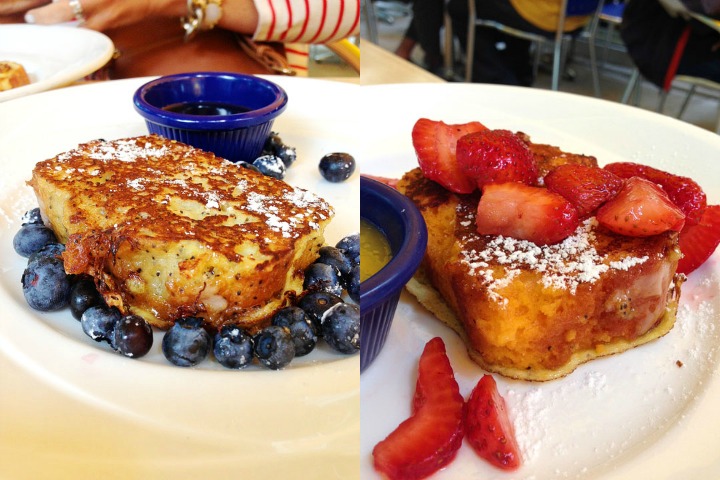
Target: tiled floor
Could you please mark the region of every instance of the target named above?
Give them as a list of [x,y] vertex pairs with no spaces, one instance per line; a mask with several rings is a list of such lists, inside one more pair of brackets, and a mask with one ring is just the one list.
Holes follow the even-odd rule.
[[[621,101],[632,70],[632,63],[620,46],[615,49],[608,50],[606,66],[600,70],[601,97],[613,101]],[[720,105],[720,92],[703,91],[693,95],[681,119],[706,129],[715,131]],[[576,72],[576,79],[561,81],[559,90],[593,96],[592,79],[588,58],[588,47],[584,40],[580,40],[576,44],[572,67]],[[378,21],[378,43],[382,47],[393,52],[400,42],[411,17],[404,15],[396,15],[390,24],[386,21]],[[643,80],[637,104],[639,107],[654,111],[658,109],[660,97],[658,88]],[[684,99],[687,86],[680,84],[668,95],[663,113],[673,116],[677,115]],[[534,87],[539,88],[550,88],[551,79],[549,73],[540,72]],[[415,48],[412,61],[421,64],[422,53],[419,48]],[[598,56],[601,62],[605,55],[601,45],[598,49]],[[458,71],[458,78],[462,77],[462,72]]]

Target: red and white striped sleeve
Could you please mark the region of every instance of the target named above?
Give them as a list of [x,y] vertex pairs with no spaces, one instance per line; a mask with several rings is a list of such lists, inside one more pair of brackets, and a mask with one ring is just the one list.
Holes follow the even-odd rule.
[[253,38],[259,41],[276,41],[290,43],[296,43],[319,44],[338,40],[351,36],[359,34],[360,12],[360,0],[254,0],[259,14],[259,22]]

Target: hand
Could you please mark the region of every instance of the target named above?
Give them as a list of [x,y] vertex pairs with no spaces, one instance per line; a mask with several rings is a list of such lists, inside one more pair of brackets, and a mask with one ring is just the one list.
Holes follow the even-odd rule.
[[679,0],[657,0],[663,7],[671,17],[680,17],[686,20],[690,20],[690,12],[686,6]]
[[[182,0],[80,0],[84,19],[84,27],[100,31],[134,24],[150,17],[181,17],[187,13],[186,1]],[[78,20],[75,16],[69,0],[58,0],[40,7],[28,10],[25,16],[25,22],[39,24],[54,24]],[[39,0],[20,0],[16,3],[24,2],[37,4]]]

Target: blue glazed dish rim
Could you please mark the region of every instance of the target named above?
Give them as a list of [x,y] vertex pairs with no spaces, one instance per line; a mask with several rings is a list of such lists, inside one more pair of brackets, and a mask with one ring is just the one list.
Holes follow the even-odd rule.
[[[286,91],[275,83],[263,78],[253,75],[228,72],[192,72],[164,76],[148,81],[137,89],[133,96],[133,104],[135,109],[149,122],[168,128],[188,130],[233,130],[251,127],[267,123],[284,111],[287,106],[288,98]],[[253,82],[272,93],[273,99],[268,105],[246,112],[228,115],[191,115],[168,111],[153,105],[146,100],[146,96],[151,89],[169,83],[203,80],[209,78],[217,78],[235,81]]]
[[376,200],[382,201],[387,207],[395,210],[402,219],[405,230],[403,240],[397,249],[393,248],[393,257],[381,270],[361,283],[361,310],[369,311],[402,289],[415,273],[425,255],[428,237],[426,225],[422,215],[413,202],[395,189],[375,180],[361,176],[361,217],[374,225],[385,235],[382,225],[377,224],[362,214],[363,196],[372,196]]

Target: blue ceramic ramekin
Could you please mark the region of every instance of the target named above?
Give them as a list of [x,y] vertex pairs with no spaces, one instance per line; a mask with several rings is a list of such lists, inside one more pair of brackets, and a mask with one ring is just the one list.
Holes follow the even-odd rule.
[[[146,83],[135,92],[133,99],[135,109],[145,120],[149,131],[205,150],[232,161],[253,161],[260,153],[264,143],[270,133],[274,119],[285,110],[288,99],[286,92],[279,86],[265,79],[251,75],[221,72],[193,72],[164,76]],[[165,110],[169,106],[195,103],[232,105],[248,111],[223,115],[195,115]]]
[[427,230],[423,217],[413,202],[396,190],[378,181],[365,177],[361,177],[361,217],[379,229],[389,242],[392,253],[391,261],[377,273],[360,284],[361,332],[361,373],[373,362],[385,344],[402,290],[418,268],[424,256],[427,244]]

